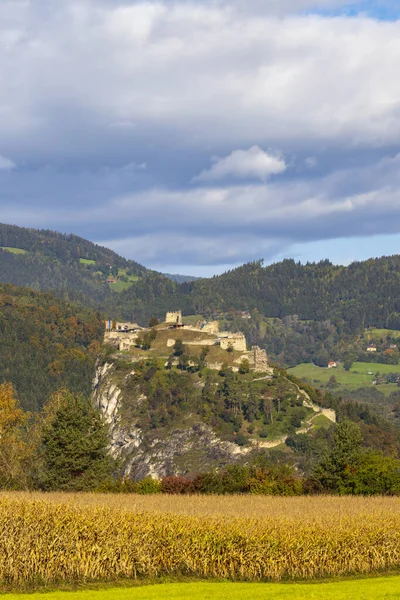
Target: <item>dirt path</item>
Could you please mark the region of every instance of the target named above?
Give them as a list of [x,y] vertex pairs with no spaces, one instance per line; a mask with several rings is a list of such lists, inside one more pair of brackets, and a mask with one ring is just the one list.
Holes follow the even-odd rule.
[[[298,398],[303,395],[303,405],[308,408],[312,409],[316,413],[307,420],[305,426],[296,430],[295,435],[305,434],[312,430],[315,427],[313,421],[319,416],[324,416],[334,423],[336,423],[336,412],[331,409],[325,409],[313,403],[308,393],[303,390],[295,383],[299,393]],[[272,441],[258,441],[254,440],[251,442],[259,448],[270,449],[274,448],[286,442],[289,436],[287,434]]]

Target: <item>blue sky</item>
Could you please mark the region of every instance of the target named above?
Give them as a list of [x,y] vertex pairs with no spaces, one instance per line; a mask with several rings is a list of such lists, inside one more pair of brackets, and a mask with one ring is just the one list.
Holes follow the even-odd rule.
[[329,16],[340,15],[344,15],[356,17],[362,15],[366,15],[371,18],[382,20],[397,20],[400,16],[400,7],[397,0],[369,0],[365,1],[358,1],[347,3],[335,8],[312,11],[310,12],[319,12],[324,15]]
[[50,0],[0,0],[0,222],[76,233],[158,270],[208,276],[261,257],[268,263],[290,256],[305,262],[329,258],[337,264],[400,252],[400,3],[391,1],[293,0],[68,0],[56,4]]

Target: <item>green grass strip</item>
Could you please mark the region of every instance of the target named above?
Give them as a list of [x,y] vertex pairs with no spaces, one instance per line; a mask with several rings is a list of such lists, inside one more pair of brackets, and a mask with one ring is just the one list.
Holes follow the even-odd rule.
[[374,578],[346,581],[319,583],[278,584],[201,582],[151,585],[142,587],[109,589],[86,590],[69,592],[59,591],[48,593],[18,594],[6,594],[7,600],[133,600],[197,600],[262,600],[391,600],[400,599],[400,577]]

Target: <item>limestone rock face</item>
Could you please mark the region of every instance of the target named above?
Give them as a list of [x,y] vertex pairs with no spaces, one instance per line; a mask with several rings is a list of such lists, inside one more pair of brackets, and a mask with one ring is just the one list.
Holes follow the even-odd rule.
[[[113,364],[107,363],[97,368],[93,384],[93,402],[99,409],[108,427],[109,433],[109,451],[114,458],[121,461],[124,476],[139,480],[147,476],[158,478],[169,475],[182,475],[204,471],[214,467],[222,467],[232,464],[252,450],[248,448],[241,448],[237,445],[220,439],[216,436],[211,427],[203,423],[190,421],[184,422],[179,426],[164,432],[162,436],[152,431],[143,431],[133,420],[128,423],[122,418],[121,409],[123,402],[123,393],[115,382],[115,368]],[[143,399],[143,395],[135,399],[138,409]]]
[[129,427],[122,426],[119,412],[120,408],[121,395],[121,391],[112,381],[110,375],[113,370],[113,364],[106,363],[102,366],[97,368],[95,377],[93,383],[93,398],[94,402],[99,409],[108,427],[109,433],[109,450],[114,459],[121,459],[125,462],[126,457],[133,451],[140,447],[143,438],[141,430],[133,425]]

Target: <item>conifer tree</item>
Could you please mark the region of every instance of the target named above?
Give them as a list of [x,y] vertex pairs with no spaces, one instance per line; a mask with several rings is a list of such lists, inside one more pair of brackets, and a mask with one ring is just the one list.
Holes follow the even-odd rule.
[[105,427],[98,412],[83,395],[70,393],[66,389],[50,400],[42,432],[42,451],[43,469],[41,486],[47,490],[95,490],[110,479],[113,469],[113,462],[107,453],[107,435]]

